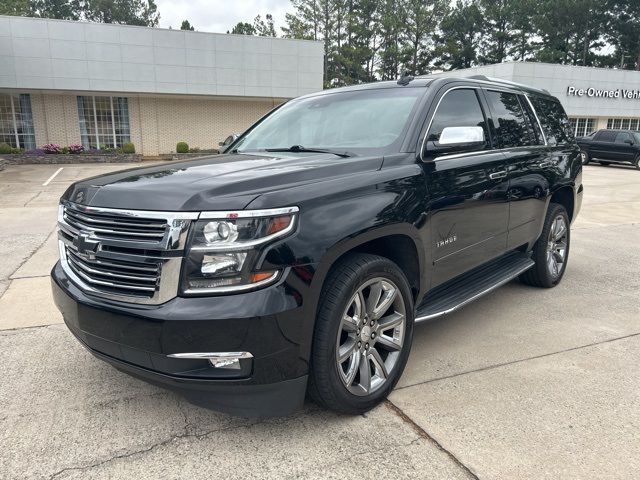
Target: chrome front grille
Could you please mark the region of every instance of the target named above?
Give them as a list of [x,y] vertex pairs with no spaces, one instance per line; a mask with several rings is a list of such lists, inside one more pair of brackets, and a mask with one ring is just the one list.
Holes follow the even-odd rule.
[[114,261],[108,262],[96,259],[92,260],[79,254],[71,248],[66,247],[66,257],[69,267],[84,281],[93,286],[102,290],[116,294],[131,295],[149,298],[153,296],[159,284],[161,268],[160,264],[153,265],[129,263]]
[[180,270],[187,233],[191,220],[197,218],[198,212],[153,212],[87,207],[66,202],[61,205],[58,218],[59,230],[59,248],[62,267],[73,282],[87,293],[115,300],[136,303],[160,304],[177,296]]
[[168,225],[165,219],[135,218],[120,217],[103,213],[87,212],[83,212],[70,208],[66,208],[64,212],[64,219],[67,224],[79,231],[83,230],[92,231],[97,238],[126,239],[137,241],[147,241],[160,242],[163,238]]

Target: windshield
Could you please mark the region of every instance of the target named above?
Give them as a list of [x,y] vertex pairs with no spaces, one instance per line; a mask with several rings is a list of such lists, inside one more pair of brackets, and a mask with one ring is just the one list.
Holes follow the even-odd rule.
[[366,154],[390,147],[401,140],[403,132],[420,97],[425,91],[421,88],[385,88],[332,93],[294,100],[277,109],[245,135],[233,148],[239,152],[297,147],[346,151]]

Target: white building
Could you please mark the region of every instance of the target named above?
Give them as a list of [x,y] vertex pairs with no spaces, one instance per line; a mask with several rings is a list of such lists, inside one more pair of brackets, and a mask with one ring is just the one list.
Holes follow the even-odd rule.
[[0,16],[0,141],[22,148],[31,149],[47,143],[69,144],[82,143],[87,148],[113,148],[132,140],[138,152],[148,155],[174,152],[177,141],[185,141],[192,147],[213,148],[230,133],[242,131],[270,109],[287,99],[322,89],[323,75],[323,47],[320,42],[139,27],[17,17]]
[[545,89],[560,100],[572,122],[577,136],[583,136],[597,129],[606,128],[640,130],[640,72],[605,68],[598,68],[527,62],[507,62],[500,64],[484,66],[448,72],[441,75],[460,76],[483,75],[525,84]]

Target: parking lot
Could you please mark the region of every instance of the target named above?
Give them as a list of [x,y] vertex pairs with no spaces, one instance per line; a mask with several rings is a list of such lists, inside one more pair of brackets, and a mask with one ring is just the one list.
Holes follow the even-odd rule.
[[48,273],[57,258],[55,228],[58,198],[71,182],[129,165],[65,165],[57,166],[9,166],[0,173],[0,349],[0,479],[45,478],[325,478],[534,479],[637,478],[640,467],[640,172],[628,167],[585,166],[585,197],[580,215],[573,227],[569,265],[563,281],[556,289],[541,290],[513,282],[447,318],[417,326],[409,366],[388,402],[363,416],[349,417],[327,413],[309,403],[302,412],[288,418],[260,420],[230,417],[190,405],[180,397],[121,374],[88,354],[66,329],[52,301]]

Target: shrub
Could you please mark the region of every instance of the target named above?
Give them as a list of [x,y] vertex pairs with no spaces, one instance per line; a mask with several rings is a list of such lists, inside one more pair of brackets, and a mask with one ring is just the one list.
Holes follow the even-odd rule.
[[189,153],[196,153],[200,152],[200,148],[198,147],[191,147],[193,148],[189,148]]
[[12,148],[9,144],[5,143],[0,143],[0,154],[8,154],[12,153]]
[[69,147],[62,147],[61,149],[61,153],[64,154],[69,154]]
[[185,142],[178,142],[176,146],[176,153],[188,153],[189,151],[189,147],[187,143]]
[[128,143],[124,143],[121,148],[121,152],[125,154],[134,154],[135,152],[135,147],[133,143],[131,142],[126,142]]
[[62,149],[59,144],[55,144],[51,143],[53,144],[47,144],[42,147],[42,148],[46,154],[58,154],[62,153]]
[[12,154],[19,154],[23,153],[23,149],[19,148],[12,148],[11,151]]
[[80,153],[84,152],[84,147],[80,144],[71,144],[70,146],[69,144],[68,150],[70,154],[80,154]]

